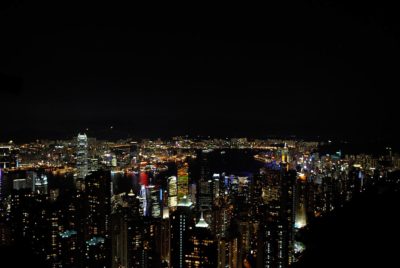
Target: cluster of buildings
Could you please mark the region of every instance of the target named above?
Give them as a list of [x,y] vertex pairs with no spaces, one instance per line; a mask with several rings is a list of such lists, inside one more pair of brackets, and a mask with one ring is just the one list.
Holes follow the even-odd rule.
[[[385,156],[359,155],[342,155],[340,151],[332,155],[320,155],[317,142],[309,142],[273,140],[222,139],[191,140],[185,137],[177,137],[169,141],[155,140],[107,142],[89,138],[84,134],[80,134],[72,141],[49,141],[18,145],[11,143],[0,146],[0,245],[25,243],[50,267],[287,267],[298,260],[305,248],[297,238],[297,232],[315,218],[324,216],[375,184],[388,179],[388,173],[399,168],[399,156],[390,152]],[[230,156],[247,157],[249,153],[255,164],[250,168],[240,166],[219,168],[218,163],[229,162]]]

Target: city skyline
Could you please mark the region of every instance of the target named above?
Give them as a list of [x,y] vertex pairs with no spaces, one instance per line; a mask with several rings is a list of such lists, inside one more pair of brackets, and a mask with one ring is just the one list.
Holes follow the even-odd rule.
[[[0,145],[0,254],[15,247],[22,248],[11,254],[1,255],[3,260],[11,260],[18,267],[28,260],[42,267],[296,267],[337,267],[338,263],[366,263],[369,258],[359,258],[357,254],[371,250],[373,259],[385,264],[396,255],[380,257],[391,251],[386,245],[376,224],[382,217],[364,222],[361,227],[354,224],[364,219],[369,208],[364,206],[364,201],[376,208],[382,205],[382,197],[387,198],[380,214],[393,210],[395,196],[399,189],[400,154],[385,146],[380,153],[352,153],[343,147],[328,153],[323,148],[325,143],[290,139],[191,139],[183,136],[165,140],[100,140],[79,132],[72,140],[46,140],[20,144],[10,143]],[[357,247],[357,252],[337,254],[337,249],[349,247]],[[357,213],[364,218],[346,222],[352,213]],[[374,245],[383,244],[378,250],[357,236],[362,236]],[[386,232],[395,237],[399,234],[391,227]],[[332,226],[338,221],[345,221],[344,226]],[[14,258],[15,254],[21,254],[27,258]],[[332,237],[332,232],[343,239]],[[319,249],[324,255],[319,257]],[[379,226],[388,224],[384,221]]]

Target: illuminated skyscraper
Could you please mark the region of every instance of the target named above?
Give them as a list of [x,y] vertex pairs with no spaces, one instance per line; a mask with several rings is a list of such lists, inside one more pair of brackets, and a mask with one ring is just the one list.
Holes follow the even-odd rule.
[[162,188],[161,190],[158,186],[150,185],[146,187],[148,190],[149,195],[148,197],[150,205],[149,207],[150,211],[149,210],[149,215],[154,218],[161,218],[162,214],[162,209],[161,211],[162,205]]
[[178,169],[177,188],[178,203],[181,201],[184,196],[188,196],[189,190],[189,184],[188,169],[188,165],[189,164],[185,163],[180,167]]
[[86,177],[88,174],[88,139],[86,135],[87,134],[78,134],[77,141],[77,148],[76,152],[77,158],[76,157],[77,177],[78,179],[82,179]]
[[175,209],[178,203],[177,190],[177,180],[176,176],[172,176],[168,178],[168,207],[173,210]]
[[296,205],[295,224],[295,228],[300,228],[304,227],[307,223],[307,195],[306,197],[307,189],[307,183],[304,174],[301,174],[296,182]]
[[286,143],[284,143],[284,146],[281,151],[281,159],[282,163],[289,163],[290,160],[289,155],[289,151]]

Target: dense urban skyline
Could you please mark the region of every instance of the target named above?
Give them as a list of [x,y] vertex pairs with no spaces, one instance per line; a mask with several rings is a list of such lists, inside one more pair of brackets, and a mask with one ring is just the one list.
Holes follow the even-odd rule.
[[[382,264],[390,262],[396,256],[386,243],[380,226],[391,227],[383,232],[396,239],[398,230],[386,222],[398,199],[400,156],[389,147],[384,147],[380,154],[360,153],[356,154],[340,149],[327,153],[320,142],[288,139],[192,139],[185,137],[138,141],[130,139],[116,141],[100,140],[81,133],[71,140],[44,140],[20,144],[0,143],[0,257],[18,267],[33,263],[41,267],[283,267],[336,267],[344,263],[353,264],[368,263],[372,260]],[[371,207],[381,212],[368,212]],[[368,257],[360,257],[369,252]]]

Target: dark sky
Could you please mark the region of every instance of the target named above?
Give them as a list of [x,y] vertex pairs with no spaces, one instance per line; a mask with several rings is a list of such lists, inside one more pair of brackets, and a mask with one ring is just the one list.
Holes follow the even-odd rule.
[[195,134],[221,136],[253,136],[264,137],[271,134],[357,138],[374,138],[393,139],[398,136],[398,100],[395,93],[399,87],[399,20],[395,9],[381,1],[374,3],[339,1],[296,1],[296,5],[285,2],[279,6],[223,8],[205,7],[148,8],[123,6],[118,4],[84,6],[70,2],[55,4],[35,4],[18,1],[7,1],[1,4],[0,23],[0,56],[2,125],[0,131],[0,140],[69,137],[88,127],[90,136],[108,135],[112,124],[115,133],[144,137],[159,137],[180,134]]

